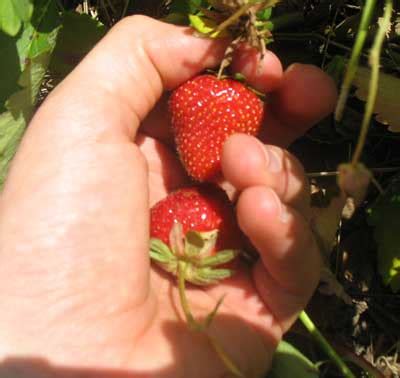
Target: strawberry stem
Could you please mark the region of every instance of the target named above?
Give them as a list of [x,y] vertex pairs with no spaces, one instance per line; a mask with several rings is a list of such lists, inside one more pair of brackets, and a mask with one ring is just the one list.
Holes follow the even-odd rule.
[[240,8],[234,13],[230,16],[213,30],[213,33],[218,33],[224,30],[228,27],[234,23],[255,4],[253,2],[249,2],[251,3],[246,4]]
[[204,332],[212,347],[224,365],[228,370],[231,373],[236,377],[245,377],[238,367],[233,362],[217,340],[205,332],[210,325],[217,311],[223,300],[223,298],[220,299],[211,313],[206,317],[206,321],[203,323],[196,321],[191,312],[190,306],[186,294],[186,287],[185,272],[187,267],[187,263],[183,261],[179,261],[177,274],[178,280],[178,288],[182,309],[185,315],[189,328],[193,331]]
[[239,377],[244,378],[245,376],[239,369],[232,361],[227,354],[223,349],[216,339],[207,334],[208,339],[210,343],[214,350],[222,361],[225,366],[229,371],[231,373],[236,377]]
[[202,331],[206,328],[203,325],[195,320],[191,312],[189,304],[187,299],[186,292],[185,272],[187,265],[185,261],[178,261],[178,269],[177,273],[178,281],[178,287],[181,305],[188,324],[190,329],[196,331]]

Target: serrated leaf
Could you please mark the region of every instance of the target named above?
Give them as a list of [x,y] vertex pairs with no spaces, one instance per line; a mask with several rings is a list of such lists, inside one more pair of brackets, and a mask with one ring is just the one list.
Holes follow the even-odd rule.
[[[393,132],[400,132],[400,108],[398,98],[400,91],[400,79],[392,75],[381,72],[380,71],[378,92],[374,112],[377,114],[375,118],[380,122],[386,125],[389,125],[389,130]],[[355,95],[362,101],[366,101],[368,94],[369,80],[371,71],[369,68],[360,66],[358,69],[353,83],[357,88]]]
[[105,34],[107,29],[104,25],[85,14],[79,14],[75,12],[66,12],[63,16],[61,29],[58,37],[57,44],[53,53],[49,68],[56,82],[60,81],[70,72]]
[[378,268],[385,284],[390,286],[395,293],[400,290],[400,208],[400,175],[396,175],[392,180],[385,193],[379,196],[375,204],[369,210],[369,216],[368,221],[370,225],[374,226],[374,238],[377,244],[378,252]]
[[286,341],[281,341],[276,350],[274,355],[271,369],[267,377],[270,378],[319,378],[318,368],[304,355],[297,349]]
[[7,34],[11,36],[16,36],[20,29],[21,25],[23,21],[29,21],[32,15],[33,11],[33,7],[32,0],[0,0],[0,30],[2,30]]
[[1,69],[9,68],[13,80],[8,79],[6,88],[1,88],[0,96],[3,101],[0,105],[0,110],[4,110],[0,117],[0,188],[2,187],[7,171],[8,165],[12,158],[25,129],[31,117],[37,100],[37,96],[49,62],[51,54],[54,48],[59,26],[59,19],[56,3],[52,0],[36,0],[35,5],[35,11],[30,22],[25,22],[23,29],[18,38],[8,39],[7,49],[12,52],[12,59],[1,62]]

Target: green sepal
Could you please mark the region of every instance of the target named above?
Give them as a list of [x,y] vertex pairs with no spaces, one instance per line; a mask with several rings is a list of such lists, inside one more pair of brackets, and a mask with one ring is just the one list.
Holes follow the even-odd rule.
[[241,250],[235,250],[227,249],[229,250],[225,250],[219,251],[219,252],[212,256],[204,257],[204,258],[200,260],[198,265],[202,267],[207,266],[211,267],[223,264],[228,263],[234,259],[239,255],[240,251]]
[[155,260],[162,263],[170,261],[171,259],[175,259],[175,257],[172,253],[170,249],[164,242],[159,239],[155,238],[151,238],[150,241],[150,257]]
[[175,275],[177,274],[177,268],[178,260],[173,254],[169,247],[165,243],[159,239],[155,238],[150,238],[150,258],[161,267],[165,270]]
[[162,268],[176,276],[178,275],[178,265],[180,262],[185,264],[184,279],[191,283],[202,286],[216,284],[221,280],[230,277],[234,274],[233,270],[228,269],[214,268],[222,264],[228,263],[234,259],[240,252],[239,250],[229,249],[220,251],[214,254],[215,247],[218,236],[218,230],[214,230],[206,232],[189,231],[183,237],[183,226],[177,221],[172,228],[169,237],[169,241],[170,247],[160,239],[154,238],[150,238],[150,258]]
[[204,286],[215,284],[224,279],[231,277],[234,273],[234,271],[229,269],[215,269],[208,267],[201,268],[189,269],[185,272],[185,279],[189,282],[193,283],[197,285]]

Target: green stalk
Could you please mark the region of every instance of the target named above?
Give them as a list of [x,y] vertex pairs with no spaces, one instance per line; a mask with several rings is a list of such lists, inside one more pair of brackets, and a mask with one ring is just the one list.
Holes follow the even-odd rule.
[[241,7],[213,30],[212,33],[216,33],[218,36],[218,33],[224,30],[234,23],[243,15],[248,11],[254,6],[260,3],[265,3],[264,6],[267,7],[271,7],[275,5],[279,0],[252,0],[246,4]]
[[371,72],[368,95],[367,101],[365,106],[365,110],[360,133],[355,151],[352,158],[352,164],[355,165],[359,162],[366,139],[372,115],[374,110],[378,89],[379,77],[380,57],[383,43],[387,32],[390,26],[390,22],[393,8],[392,0],[386,0],[385,5],[384,14],[379,23],[379,28],[369,55],[369,63],[371,67]]
[[367,38],[368,30],[375,7],[376,3],[376,0],[366,0],[361,19],[358,32],[356,38],[346,72],[342,85],[337,105],[335,112],[335,117],[336,121],[340,121],[342,117],[345,106],[352,82],[357,71],[359,60],[366,38]]
[[185,273],[186,267],[186,262],[182,261],[178,261],[178,288],[181,305],[187,321],[190,330],[197,332],[203,332],[207,338],[210,344],[226,368],[235,377],[242,378],[246,377],[244,375],[228,355],[217,340],[207,333],[206,331],[218,309],[220,304],[222,303],[222,298],[217,304],[213,311],[209,315],[204,324],[197,322],[193,316],[190,307],[186,294]]
[[305,327],[314,338],[318,344],[338,367],[345,378],[356,378],[344,362],[320,332],[304,310],[299,314],[299,318]]
[[190,329],[198,331],[204,330],[203,329],[200,324],[196,322],[191,312],[189,304],[187,298],[186,293],[185,274],[186,266],[185,262],[178,261],[178,288],[180,299],[181,305]]
[[125,17],[127,12],[130,1],[131,0],[125,0],[124,6],[121,14],[121,19]]

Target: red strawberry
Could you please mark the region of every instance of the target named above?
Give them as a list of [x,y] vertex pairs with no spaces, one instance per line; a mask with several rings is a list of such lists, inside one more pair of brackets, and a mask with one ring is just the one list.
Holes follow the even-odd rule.
[[219,79],[212,75],[200,75],[188,81],[176,89],[172,94],[169,103],[173,131],[178,152],[181,160],[189,175],[197,181],[212,181],[220,171],[220,159],[223,144],[228,137],[235,133],[244,133],[256,136],[261,126],[264,109],[263,103],[256,94],[237,81],[230,79]]
[[151,222],[150,227],[151,239],[150,254],[151,258],[168,271],[176,275],[178,274],[178,263],[183,261],[185,265],[185,280],[200,285],[206,285],[215,283],[219,280],[231,276],[233,272],[229,269],[215,267],[232,261],[236,256],[241,243],[240,233],[232,206],[224,191],[213,185],[202,185],[189,187],[175,191],[159,202],[151,210]]

